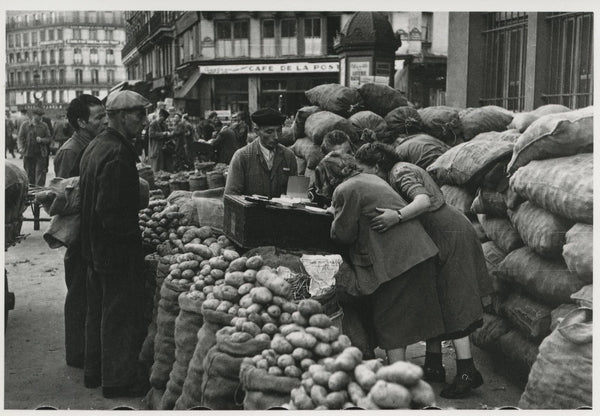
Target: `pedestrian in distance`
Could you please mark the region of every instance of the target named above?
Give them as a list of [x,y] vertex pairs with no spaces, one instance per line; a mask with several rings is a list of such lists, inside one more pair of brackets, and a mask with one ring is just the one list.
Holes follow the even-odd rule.
[[138,215],[140,208],[140,186],[136,163],[138,159],[132,142],[142,130],[146,122],[146,108],[151,104],[142,96],[132,91],[120,91],[109,95],[106,102],[106,112],[108,116],[108,127],[89,144],[83,155],[80,165],[81,221],[81,235],[83,256],[89,264],[87,286],[86,347],[84,369],[84,385],[89,388],[101,387],[104,398],[143,396],[149,389],[148,374],[138,357],[146,330],[143,326],[143,251],[141,234],[138,227]]
[[44,187],[45,185],[48,168],[49,148],[51,141],[51,133],[46,123],[41,120],[45,110],[41,107],[35,107],[32,111],[32,117],[21,125],[18,135],[18,144],[19,150],[23,157],[23,166],[28,175],[29,185]]
[[[85,344],[85,325],[87,310],[87,300],[86,287],[88,266],[82,255],[81,248],[80,239],[68,246],[64,257],[65,279],[67,290],[64,308],[65,332],[65,348],[67,365],[78,368],[84,368]],[[67,111],[67,119],[74,133],[59,149],[54,160],[55,177],[68,178],[80,176],[80,164],[84,151],[96,136],[106,128],[106,115],[103,103],[94,95],[82,94],[70,102]]]
[[11,113],[9,109],[6,109],[5,126],[5,159],[7,156],[7,152],[11,154],[14,159],[16,157],[14,151],[15,151],[16,143],[15,139],[16,133],[16,127],[14,122],[11,118]]

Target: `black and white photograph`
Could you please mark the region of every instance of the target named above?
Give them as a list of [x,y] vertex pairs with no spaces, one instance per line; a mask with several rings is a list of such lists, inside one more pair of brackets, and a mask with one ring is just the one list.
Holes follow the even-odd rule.
[[595,7],[590,1],[470,4],[310,2],[163,3],[135,1],[129,4],[16,2],[3,5],[5,68],[0,78],[4,87],[4,256],[2,413],[18,410],[281,410],[479,410],[581,410],[593,412],[593,181]]

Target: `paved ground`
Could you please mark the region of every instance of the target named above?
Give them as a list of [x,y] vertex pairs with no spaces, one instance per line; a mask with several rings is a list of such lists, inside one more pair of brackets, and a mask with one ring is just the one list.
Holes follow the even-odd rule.
[[[65,290],[63,262],[64,249],[50,250],[41,236],[48,223],[42,223],[41,231],[33,231],[33,223],[25,222],[22,233],[31,234],[23,243],[9,249],[5,254],[5,265],[8,272],[9,286],[16,297],[16,309],[10,312],[5,335],[4,386],[4,409],[34,409],[43,404],[62,409],[111,409],[122,404],[138,409],[143,408],[140,399],[120,399],[108,400],[103,398],[100,389],[84,389],[82,370],[67,367],[64,361],[64,336],[63,307]],[[438,406],[443,408],[476,409],[496,408],[502,406],[516,406],[524,386],[507,375],[503,364],[493,359],[486,353],[474,348],[475,360],[486,381],[469,399],[451,401],[439,398]],[[424,356],[424,345],[417,344],[408,348],[409,359],[421,364]],[[444,359],[449,381],[455,372],[453,351],[446,346]],[[437,394],[442,389],[443,385],[434,385]],[[31,213],[26,211],[26,216],[31,217]]]

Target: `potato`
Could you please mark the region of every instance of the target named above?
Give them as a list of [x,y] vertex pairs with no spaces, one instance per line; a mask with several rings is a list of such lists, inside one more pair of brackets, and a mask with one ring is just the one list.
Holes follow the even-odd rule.
[[304,329],[300,326],[296,324],[288,324],[281,326],[279,329],[282,335],[285,336],[293,332],[304,332]]
[[212,243],[209,245],[209,249],[212,251],[214,256],[218,256],[221,255],[222,251],[222,248],[218,243],[214,242],[216,243]]
[[196,234],[195,232],[196,237],[201,239],[203,240],[211,237],[212,235],[212,230],[210,226],[203,226],[201,227],[196,229]]
[[317,405],[325,405],[326,403],[326,397],[328,393],[327,389],[324,387],[320,385],[313,385],[310,390],[310,396],[313,402]]
[[208,247],[210,247],[210,245],[217,242],[217,239],[213,237],[209,237],[205,239],[204,239],[202,243]]
[[365,393],[361,387],[357,382],[351,381],[348,385],[347,390],[349,394],[350,398],[353,403],[358,403],[358,401],[362,398],[366,397]]
[[293,346],[283,337],[276,334],[270,344],[270,346],[276,353],[281,354],[291,354],[293,350]]
[[267,312],[272,318],[277,319],[281,314],[281,309],[276,305],[271,305],[267,308]]
[[326,404],[328,409],[333,410],[337,410],[341,409],[346,401],[347,397],[347,393],[340,391],[330,392],[326,397]]
[[280,368],[276,366],[269,367],[268,374],[275,376],[282,376],[283,374],[283,370]]
[[246,269],[246,257],[242,257],[231,260],[228,269],[229,272],[239,271],[244,272]]
[[346,349],[342,353],[335,358],[335,364],[337,369],[339,370],[351,372],[355,370],[354,369],[360,362],[360,360],[356,360],[356,357],[349,353],[346,353]]
[[241,343],[246,342],[252,339],[252,335],[246,332],[237,332],[233,334],[232,334],[230,338],[230,341],[234,343]]
[[238,296],[237,289],[231,286],[227,285],[223,285],[221,288],[221,293],[222,299],[229,301],[234,301],[238,299]]
[[258,333],[254,338],[254,340],[262,342],[270,342],[270,336],[264,333]]
[[234,287],[238,288],[245,283],[243,272],[238,271],[236,272],[228,272],[224,274],[225,283]]
[[247,295],[242,296],[239,301],[239,305],[243,308],[247,308],[253,304],[253,301],[250,295],[249,294],[245,294]]
[[231,307],[231,303],[226,301],[221,301],[221,303],[219,305],[216,309],[216,311],[220,312],[227,313],[228,311]]
[[367,360],[362,362],[362,365],[366,365],[369,369],[375,373],[382,367],[383,367],[383,364],[381,359],[370,359],[372,360]]
[[288,377],[296,378],[300,378],[302,374],[302,370],[294,365],[291,365],[284,368],[284,374]]
[[[271,275],[273,276],[264,283],[258,281],[271,290],[274,294],[288,299],[291,295],[292,288],[291,284],[284,279],[276,275]],[[257,275],[257,281],[258,279],[258,273]]]
[[253,283],[256,282],[256,271],[252,269],[249,269],[244,271],[244,280],[247,282]]
[[325,368],[328,371],[333,373],[334,372],[337,370],[335,364],[335,359],[331,357],[326,357],[322,359],[321,358],[320,362]]
[[353,356],[357,363],[356,365],[360,364],[362,360],[363,355],[359,348],[358,348],[354,346],[348,346],[344,351],[345,354],[349,354]]
[[263,358],[262,355],[258,354],[258,355],[253,356],[251,359],[254,364],[256,364],[259,360]]
[[281,307],[281,309],[285,312],[292,314],[294,312],[298,310],[298,306],[293,302],[289,301],[286,301]]
[[303,326],[307,326],[308,324],[308,320],[298,311],[296,311],[292,313],[291,318],[292,316],[292,321],[297,324]]
[[282,313],[279,318],[279,322],[282,326],[283,325],[289,324],[293,322],[291,316],[291,314],[287,312],[282,312]]
[[309,319],[309,322],[310,326],[322,328],[328,328],[332,326],[332,322],[331,320],[327,315],[323,314],[314,314],[316,315],[312,315]]
[[300,410],[310,410],[314,409],[315,405],[314,404],[303,388],[297,388],[292,390],[291,394],[291,398],[294,405]]
[[274,295],[272,302],[273,304],[278,306],[281,308],[285,302],[287,302],[288,301],[284,298],[283,297]]
[[225,261],[222,257],[212,257],[209,261],[209,265],[214,269],[219,269],[225,271],[229,265],[229,263]]
[[313,350],[316,356],[321,357],[327,357],[331,356],[332,352],[332,350],[330,344],[320,342],[315,345],[314,350]]
[[347,373],[343,371],[336,371],[330,376],[328,383],[328,387],[330,391],[340,391],[346,389],[346,388],[351,380]]
[[257,270],[261,268],[263,264],[263,259],[259,256],[254,256],[249,258],[248,258],[246,262],[246,268],[248,269],[252,269]]
[[362,388],[368,391],[373,387],[377,380],[375,373],[370,368],[363,364],[358,364],[354,370],[354,375],[357,381]]
[[238,294],[242,296],[249,294],[250,290],[255,287],[254,286],[252,283],[244,283],[238,287]]
[[230,262],[239,258],[240,258],[240,256],[236,251],[232,250],[225,250],[225,248],[222,252],[222,254],[225,260],[229,262]]
[[248,314],[245,308],[241,307],[238,310],[238,316],[243,317],[247,317],[248,315]]
[[224,278],[225,273],[223,270],[217,269],[212,269],[210,273],[210,275],[215,281],[220,280]]
[[262,312],[260,315],[264,323],[272,323],[274,324],[278,321],[266,312]]
[[302,378],[301,384],[304,389],[305,389],[306,393],[310,394],[312,388],[315,384],[314,379],[313,381],[312,377],[306,377],[304,376],[308,373],[303,373]]
[[203,287],[202,292],[206,295],[211,294],[211,295],[213,294],[214,286],[210,285]]
[[203,267],[200,272],[202,276],[208,276],[210,273],[212,269],[210,265],[207,265]]
[[317,301],[313,299],[305,299],[300,301],[298,305],[298,309],[306,318],[310,318],[311,315],[322,313],[323,309],[321,304]]
[[298,347],[294,349],[292,353],[292,357],[298,362],[299,362],[305,358],[309,358],[312,357],[312,352],[306,349],[301,347]]
[[279,367],[283,369],[288,366],[295,365],[295,361],[291,354],[281,354],[277,359],[277,364]]
[[202,308],[212,310],[216,310],[220,303],[220,300],[216,299],[208,299],[210,300],[205,300],[202,305]]
[[194,271],[190,269],[185,269],[181,274],[181,278],[188,280],[192,280],[195,275],[195,273]]
[[266,334],[271,336],[278,332],[278,327],[273,323],[265,323],[262,328],[262,332]]
[[316,384],[318,384],[324,386],[328,386],[329,378],[331,377],[332,373],[324,370],[315,373],[314,372],[312,376]]
[[316,373],[326,371],[324,366],[319,364],[313,364],[315,365],[311,365],[308,369],[309,372],[313,377]]
[[426,382],[420,379],[415,385],[410,388],[410,392],[412,399],[412,404],[417,408],[422,408],[427,406],[431,406],[435,405],[435,394],[431,386]]
[[250,291],[250,295],[251,295],[254,302],[256,303],[263,304],[267,304],[271,302],[273,295],[271,291],[268,288],[264,287],[255,287]]
[[262,319],[259,314],[255,313],[256,312],[252,312],[248,314],[247,319],[252,322],[256,323],[257,325],[262,326],[263,324]]
[[263,286],[267,287],[266,286],[267,281],[276,277],[276,274],[274,273],[270,270],[264,269],[266,270],[259,270],[256,275],[257,282]]
[[178,268],[174,268],[174,269],[170,271],[170,274],[171,278],[177,278],[177,279],[181,276],[182,272],[182,270]]
[[309,358],[305,358],[300,361],[300,367],[303,371],[307,371],[309,367],[315,364],[315,362],[313,359]]
[[368,396],[378,407],[389,409],[404,409],[409,407],[411,400],[411,394],[406,388],[398,384],[391,382],[387,382],[383,380],[378,380],[371,390]]
[[381,367],[376,373],[377,379],[399,384],[406,386],[414,386],[423,376],[423,371],[421,367],[405,361],[398,361],[390,365]]
[[302,331],[296,331],[285,335],[286,339],[295,347],[299,347],[307,349],[311,349],[315,347],[317,343],[317,341],[315,337],[309,334]]
[[381,408],[374,403],[373,402],[369,396],[365,396],[360,399],[356,402],[357,406],[365,410],[376,410]]
[[261,313],[262,309],[262,305],[257,303],[254,303],[248,307],[247,308],[247,312],[250,314],[254,313],[259,314]]
[[266,359],[260,359],[256,364],[256,366],[257,368],[267,370],[269,367],[269,365]]
[[246,332],[253,336],[255,336],[261,333],[261,329],[256,323],[247,321],[243,323],[242,327],[242,331]]
[[[330,332],[322,328],[314,327],[310,326],[306,328],[306,332],[314,336],[318,341],[323,342],[330,342],[337,338],[338,337],[332,338],[332,334]],[[337,352],[341,352],[343,350],[341,350]],[[332,344],[332,348],[333,350],[333,346]]]

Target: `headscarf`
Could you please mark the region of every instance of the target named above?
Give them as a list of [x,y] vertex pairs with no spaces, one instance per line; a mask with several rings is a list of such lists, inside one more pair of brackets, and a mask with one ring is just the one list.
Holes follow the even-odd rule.
[[325,156],[317,166],[315,170],[315,184],[318,194],[326,197],[331,198],[335,189],[343,182],[347,179],[360,173],[353,156],[337,152],[331,152]]

